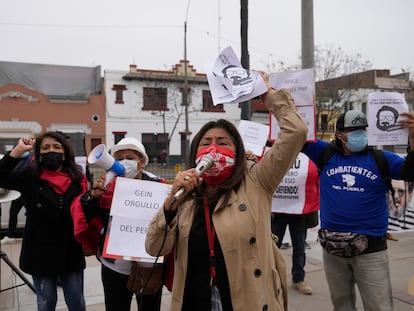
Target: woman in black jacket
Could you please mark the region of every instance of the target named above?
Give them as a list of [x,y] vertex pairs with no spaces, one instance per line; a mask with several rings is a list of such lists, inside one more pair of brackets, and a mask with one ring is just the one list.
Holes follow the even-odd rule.
[[[87,181],[79,166],[75,163],[73,150],[65,136],[58,132],[47,132],[36,139],[32,138],[20,138],[18,144],[0,160],[0,187],[20,191],[26,204],[26,224],[23,239],[20,258],[20,267],[22,271],[32,275],[37,297],[38,311],[55,311],[57,300],[57,278],[61,282],[66,303],[69,311],[85,311],[85,301],[83,291],[83,274],[85,263],[82,247],[74,238],[73,222],[70,212],[71,201],[87,189]],[[24,152],[34,150],[34,160],[22,170],[14,170]]]

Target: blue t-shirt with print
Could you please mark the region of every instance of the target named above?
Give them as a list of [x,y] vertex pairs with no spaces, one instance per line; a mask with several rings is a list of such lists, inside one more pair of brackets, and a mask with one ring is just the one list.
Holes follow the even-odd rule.
[[[370,152],[346,155],[336,152],[327,162],[320,172],[320,217],[321,227],[330,231],[347,232],[356,232],[372,236],[385,236],[388,224],[388,209],[386,201],[387,185],[382,176],[373,156]],[[399,172],[405,159],[389,151],[383,151],[389,167],[391,179],[400,179]],[[317,163],[322,152],[328,147],[329,143],[318,139],[315,143],[307,143],[302,151],[312,160]]]

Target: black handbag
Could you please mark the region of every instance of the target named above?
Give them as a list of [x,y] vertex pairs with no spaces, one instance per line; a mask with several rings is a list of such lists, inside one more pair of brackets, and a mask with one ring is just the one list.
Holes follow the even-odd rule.
[[139,294],[148,295],[154,294],[162,287],[163,283],[162,275],[163,265],[161,264],[157,264],[151,267],[142,267],[137,264],[137,262],[132,262],[131,271],[128,280],[127,285],[127,289],[131,292]]

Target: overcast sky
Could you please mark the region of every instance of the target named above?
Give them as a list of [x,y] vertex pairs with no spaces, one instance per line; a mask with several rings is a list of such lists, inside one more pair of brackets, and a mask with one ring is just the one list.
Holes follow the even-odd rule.
[[[205,72],[204,65],[215,59],[219,51],[231,45],[240,58],[240,0],[73,0],[69,1],[55,0],[0,0],[0,61],[8,61],[79,66],[102,66],[102,70],[129,70],[130,63],[145,69],[169,69],[184,58],[184,22],[187,18],[187,58],[198,72]],[[390,69],[392,73],[400,73],[402,68],[414,72],[414,0],[314,0],[314,33],[316,46],[336,48],[340,47],[349,55],[361,54],[363,60],[371,60],[374,69]],[[250,65],[252,69],[264,70],[267,65],[280,60],[288,64],[299,63],[301,44],[301,0],[249,0],[249,43]]]

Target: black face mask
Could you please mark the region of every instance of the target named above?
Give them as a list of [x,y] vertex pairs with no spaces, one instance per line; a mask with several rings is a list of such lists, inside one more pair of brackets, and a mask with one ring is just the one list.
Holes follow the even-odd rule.
[[63,161],[63,153],[53,152],[49,152],[40,155],[40,163],[44,168],[48,170],[55,171],[62,165]]

